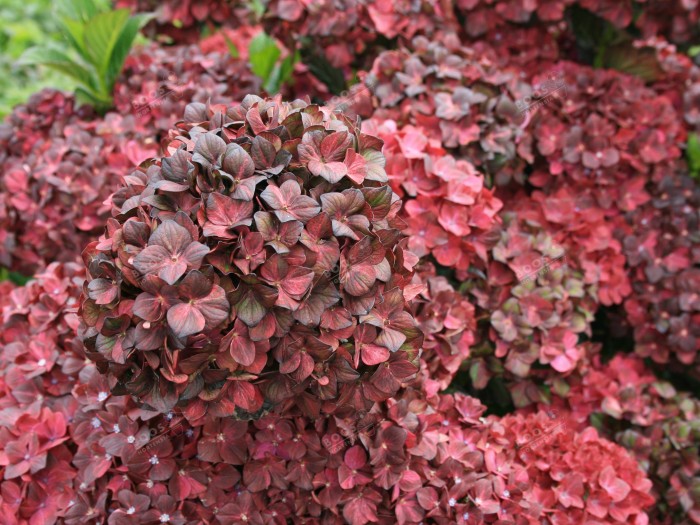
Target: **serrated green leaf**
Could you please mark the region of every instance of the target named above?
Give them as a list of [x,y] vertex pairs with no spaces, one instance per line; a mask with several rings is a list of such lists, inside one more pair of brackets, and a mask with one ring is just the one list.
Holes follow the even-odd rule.
[[98,74],[104,79],[107,75],[111,56],[119,38],[129,18],[130,13],[128,9],[120,9],[112,12],[100,13],[94,16],[86,25],[84,32],[84,45],[92,59],[91,61],[95,66]]
[[261,32],[252,39],[249,45],[249,59],[252,72],[262,79],[264,85],[268,83],[273,72],[277,61],[281,55],[281,51],[278,47],[274,39],[269,36],[265,33]]

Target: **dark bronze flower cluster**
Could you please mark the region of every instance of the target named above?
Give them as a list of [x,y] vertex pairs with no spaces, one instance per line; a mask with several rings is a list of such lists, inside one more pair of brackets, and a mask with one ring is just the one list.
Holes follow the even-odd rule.
[[114,391],[128,392],[159,411],[181,407],[192,420],[208,411],[217,416],[233,415],[236,410],[258,412],[266,399],[276,404],[292,397],[308,414],[317,414],[324,402],[336,400],[381,401],[395,394],[400,385],[415,376],[422,336],[407,307],[404,289],[410,281],[415,258],[406,249],[397,215],[401,202],[386,183],[380,139],[361,133],[357,123],[314,105],[247,96],[240,106],[228,108],[191,104],[184,120],[171,135],[165,158],[146,162],[126,179],[126,186],[113,195],[113,215],[101,240],[90,244],[83,254],[89,273],[82,306],[83,340],[101,370],[108,372]]

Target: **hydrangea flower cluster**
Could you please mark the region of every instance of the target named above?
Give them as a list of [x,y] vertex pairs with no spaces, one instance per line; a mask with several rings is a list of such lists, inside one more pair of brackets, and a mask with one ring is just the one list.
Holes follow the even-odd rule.
[[[470,291],[485,314],[490,317],[489,339],[495,342],[494,355],[502,359],[505,370],[517,377],[526,378],[535,364],[548,365],[557,376],[565,375],[574,370],[580,361],[587,359],[588,355],[579,343],[580,336],[591,335],[591,325],[600,300],[598,286],[602,280],[599,272],[587,272],[587,262],[592,266],[599,261],[609,264],[610,259],[604,251],[591,257],[584,251],[574,252],[570,249],[578,239],[567,238],[566,232],[547,221],[547,216],[565,209],[555,205],[557,199],[542,199],[543,203],[521,194],[517,205],[503,215],[504,223],[500,241],[495,245],[491,253],[493,260],[488,269],[488,279],[483,286],[478,281]],[[481,367],[478,386],[485,386],[490,374],[482,359],[477,361]],[[594,240],[587,236],[592,249],[601,247],[592,245]],[[603,245],[604,239],[598,237],[595,241]],[[625,260],[620,256],[620,268]],[[576,259],[579,254],[586,258]]]
[[645,511],[655,500],[650,494],[651,483],[634,459],[621,447],[600,437],[592,426],[578,433],[572,428],[565,413],[541,411],[533,414],[514,413],[494,422],[491,428],[491,436],[497,443],[490,445],[497,450],[504,449],[513,451],[525,468],[532,487],[532,491],[524,496],[541,517],[552,523],[571,523],[591,521],[613,523],[646,523],[648,518]]
[[0,124],[0,225],[0,265],[29,275],[53,260],[74,260],[82,248],[102,225],[109,209],[103,201],[117,187],[120,176],[125,170],[155,153],[155,145],[142,134],[143,130],[133,117],[113,114],[108,121],[97,120],[87,111],[76,111],[72,97],[48,90],[32,96],[27,105],[16,108],[7,123]]
[[484,183],[484,178],[469,161],[455,159],[442,148],[438,140],[430,138],[423,128],[409,125],[402,127],[395,121],[373,118],[363,123],[363,129],[385,140],[386,171],[393,188],[406,202],[402,212],[405,223],[404,231],[409,237],[409,249],[419,257],[432,255],[440,265],[454,268],[464,276],[471,265],[483,266],[487,260],[487,250],[493,243],[499,227],[498,212],[503,204]]
[[496,30],[507,32],[514,26],[540,24],[553,27],[567,21],[566,9],[575,5],[583,8],[607,20],[620,29],[631,27],[646,37],[661,35],[676,43],[689,43],[698,34],[697,23],[700,18],[700,7],[697,2],[682,0],[673,0],[666,2],[659,2],[652,0],[627,1],[607,0],[541,0],[526,2],[519,0],[498,1],[494,0],[458,0],[456,10],[466,19],[465,28],[468,34],[473,37],[483,36]]
[[475,308],[465,296],[456,291],[445,277],[435,275],[435,268],[430,265],[423,265],[416,274],[414,286],[420,287],[420,293],[411,302],[412,312],[424,337],[422,356],[421,354],[423,384],[426,391],[441,391],[447,389],[463,364],[471,355],[470,349],[476,342],[476,323]]
[[[551,194],[563,185],[574,186],[578,194],[589,193],[593,200],[593,204],[609,215],[633,210],[650,199],[646,184],[677,168],[681,154],[680,146],[687,140],[682,120],[673,105],[672,100],[645,86],[641,79],[609,70],[596,69],[565,62],[559,68],[559,81],[562,88],[562,96],[550,96],[547,103],[528,111],[528,131],[532,137],[532,172],[527,181]],[[546,81],[546,74],[532,79],[533,86],[538,86]]]
[[571,376],[565,389],[559,388],[551,381],[553,391],[557,393],[551,404],[558,409],[570,411],[573,428],[580,430],[593,421],[605,435],[630,451],[654,483],[654,496],[658,502],[650,514],[654,523],[677,522],[687,519],[700,524],[700,500],[696,488],[700,482],[700,461],[696,444],[700,438],[700,401],[690,394],[677,391],[670,383],[659,380],[638,356],[617,355],[604,366],[596,359],[585,374]]
[[237,2],[233,0],[188,0],[166,1],[144,0],[115,0],[116,8],[128,8],[135,12],[146,12],[155,14],[155,19],[145,30],[153,36],[164,35],[179,44],[189,44],[197,42],[201,35],[201,26],[224,25],[230,26],[238,21],[247,22],[252,18],[250,10],[247,2]]
[[[700,70],[685,52],[695,36],[700,6],[694,1],[537,0],[379,1],[268,0],[262,2],[118,0],[117,5],[158,14],[144,33],[175,46],[150,45],[132,52],[116,85],[114,110],[101,117],[55,90],[38,93],[0,126],[0,276],[12,270],[35,276],[25,287],[0,281],[0,513],[8,524],[206,525],[367,524],[700,524],[700,400],[686,390],[700,375],[700,254],[698,233],[700,198],[688,135],[700,131]],[[586,65],[585,28],[570,16],[582,8],[626,31],[649,60],[622,71]],[[264,27],[284,57],[299,51],[292,78],[275,98],[261,98],[263,80],[252,73],[249,43]],[[341,79],[361,82],[338,95]],[[599,329],[615,314],[626,322]]]
[[404,292],[416,257],[405,249],[396,215],[401,203],[386,182],[380,139],[362,133],[352,121],[300,101],[289,104],[248,95],[241,104],[222,113],[198,104],[190,105],[162,160],[148,163],[126,178],[127,186],[113,195],[114,211],[105,236],[83,253],[90,275],[81,312],[87,325],[82,336],[99,366],[129,392],[162,411],[186,402],[188,418],[196,419],[207,410],[223,418],[239,409],[256,413],[267,399],[276,403],[295,394],[310,414],[319,412],[321,402],[350,397],[378,401],[389,397],[415,373],[422,336],[407,308]]
[[650,202],[625,215],[625,226],[619,233],[634,285],[634,292],[625,303],[625,309],[634,332],[637,353],[658,363],[670,363],[700,376],[700,255],[700,237],[697,226],[700,219],[700,187],[688,176],[666,174],[653,188]]
[[464,46],[456,34],[446,34],[442,40],[430,40],[421,36],[412,40],[410,50],[387,51],[378,56],[371,72],[377,83],[373,90],[379,107],[372,115],[377,118],[394,120],[400,127],[415,126],[424,139],[411,141],[409,153],[418,153],[425,138],[440,140],[438,144],[458,155],[458,160],[468,160],[480,171],[499,181],[522,176],[523,163],[518,159],[518,151],[528,143],[520,144],[523,132],[514,101],[521,95],[517,74],[501,67],[496,52],[485,44],[469,47]]

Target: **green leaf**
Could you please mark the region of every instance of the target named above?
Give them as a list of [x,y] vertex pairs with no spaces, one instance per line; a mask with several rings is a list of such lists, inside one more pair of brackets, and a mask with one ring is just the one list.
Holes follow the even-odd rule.
[[642,79],[647,82],[652,82],[659,79],[663,75],[663,71],[657,59],[655,50],[649,47],[641,48],[635,47],[632,41],[630,40],[613,45],[606,49],[603,59],[603,66],[612,69],[628,74],[634,75]]
[[111,98],[106,98],[98,92],[93,90],[87,90],[80,86],[75,89],[76,100],[80,103],[83,103],[94,107],[99,112],[103,112],[107,110],[111,107],[112,102]]
[[283,60],[281,64],[275,65],[272,74],[268,80],[263,86],[266,91],[271,94],[275,94],[278,93],[282,85],[284,85],[291,76],[293,72],[294,65],[298,60],[299,56],[298,51],[297,53],[290,55]]
[[43,65],[60,72],[76,80],[88,89],[96,89],[95,83],[91,74],[86,68],[77,63],[67,55],[56,49],[48,47],[35,47],[27,50],[22,56],[17,63],[20,65]]
[[19,286],[23,286],[32,279],[32,277],[28,277],[16,272],[12,272],[5,268],[0,266],[0,281],[10,281],[15,284]]
[[59,14],[70,19],[83,24],[87,22],[99,13],[107,10],[108,6],[103,2],[98,2],[94,0],[58,0],[56,3],[56,9]]
[[274,39],[269,36],[266,33],[262,32],[252,39],[249,45],[249,59],[253,73],[262,79],[264,85],[268,83],[275,67],[276,63],[280,56],[281,52]]
[[693,58],[699,54],[700,54],[700,45],[695,45],[697,46],[691,46],[688,50],[688,55],[692,58]]
[[691,177],[698,178],[700,175],[700,137],[695,133],[689,134],[686,151],[686,156]]
[[280,83],[283,84],[287,82],[291,77],[293,73],[294,67],[300,59],[300,55],[299,50],[293,54],[291,54],[284,59],[280,67]]
[[118,38],[109,61],[107,75],[107,86],[111,95],[113,86],[122,69],[124,63],[134,41],[140,29],[150,21],[155,16],[152,14],[140,14],[132,17],[127,20]]
[[239,58],[240,54],[238,48],[234,42],[224,33],[222,33],[224,37],[226,43],[229,50],[230,55],[234,58]]
[[84,33],[84,45],[92,58],[92,62],[95,66],[98,74],[104,79],[108,71],[111,56],[113,51],[126,24],[130,14],[129,9],[121,9],[112,12],[100,13],[93,17],[86,25]]
[[72,46],[86,61],[90,61],[90,56],[83,43],[84,41],[84,33],[85,23],[66,17],[60,20],[66,36],[69,40]]
[[264,15],[265,11],[265,7],[264,3],[260,0],[252,0],[249,2],[249,6],[252,11],[257,19],[259,19]]

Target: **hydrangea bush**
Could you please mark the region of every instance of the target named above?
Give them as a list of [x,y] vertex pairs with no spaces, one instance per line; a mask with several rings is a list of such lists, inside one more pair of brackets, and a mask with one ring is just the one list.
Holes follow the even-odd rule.
[[[0,280],[0,522],[14,524],[344,524],[700,524],[698,361],[699,345],[698,155],[700,70],[692,61],[698,2],[600,1],[321,2],[288,0],[259,2],[119,0],[118,5],[157,13],[144,32],[157,41],[130,53],[114,91],[114,108],[104,116],[74,104],[74,97],[49,90],[37,94],[0,125],[0,279],[21,272],[34,278],[23,286]],[[275,44],[250,57],[250,42],[264,29]],[[264,90],[283,72],[287,80],[273,99]]]
[[[570,499],[543,508],[543,494],[553,494],[550,466],[575,453],[567,463],[602,502],[610,494],[620,511],[634,518],[650,498],[644,495],[645,481],[621,449],[589,432],[579,439],[568,432],[541,467],[522,451],[503,430],[509,428],[520,441],[544,418],[540,415],[526,427],[483,417],[486,406],[464,395],[425,395],[422,389],[402,388],[394,398],[359,412],[346,403],[337,414],[309,418],[293,408],[284,414],[272,413],[253,421],[236,418],[209,417],[193,424],[176,411],[162,414],[137,406],[130,396],[112,395],[106,376],[100,374],[73,335],[77,321],[76,308],[83,285],[83,269],[73,264],[54,264],[25,287],[15,287],[3,302],[2,380],[0,467],[3,477],[0,505],[12,524],[29,520],[76,525],[88,520],[109,523],[161,523],[230,525],[238,523],[391,523],[416,524],[427,519],[438,523],[495,523],[518,515],[523,523],[538,523],[545,517],[563,513],[565,507],[579,508],[575,486]],[[593,452],[600,456],[598,479],[578,458]],[[607,516],[590,503],[601,523],[619,523],[619,514]]]

